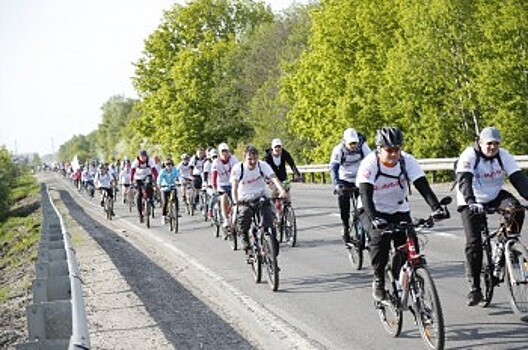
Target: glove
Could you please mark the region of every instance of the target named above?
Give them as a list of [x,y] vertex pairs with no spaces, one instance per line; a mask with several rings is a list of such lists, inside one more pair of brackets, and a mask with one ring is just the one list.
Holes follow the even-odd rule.
[[377,230],[382,230],[387,228],[388,227],[388,223],[387,220],[384,219],[379,217],[377,217],[373,219],[371,223],[373,228]]
[[333,193],[335,195],[340,195],[343,191],[343,185],[338,185],[340,184],[336,185],[335,185]]
[[468,205],[468,206],[470,210],[473,214],[480,214],[484,213],[484,207],[482,204],[478,203],[472,203]]
[[432,212],[431,217],[436,221],[446,219],[450,217],[449,213],[445,208],[441,207]]

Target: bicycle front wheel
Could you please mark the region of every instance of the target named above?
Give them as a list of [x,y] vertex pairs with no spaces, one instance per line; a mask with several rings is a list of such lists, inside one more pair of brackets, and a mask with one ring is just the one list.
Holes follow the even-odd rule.
[[285,236],[287,242],[291,247],[295,247],[297,242],[297,230],[296,219],[295,214],[293,208],[289,205],[284,206],[284,219],[283,228]]
[[519,241],[510,246],[512,247],[506,250],[506,272],[505,277],[509,292],[510,305],[515,314],[523,321],[528,321],[528,289],[527,285],[528,281],[528,253],[526,248]]
[[391,267],[387,267],[385,280],[386,282],[386,299],[380,302],[376,302],[376,306],[381,323],[388,334],[393,337],[398,337],[401,332],[403,321],[403,316],[402,311],[399,306],[400,302],[398,292],[391,271],[390,273]]
[[279,272],[277,252],[278,244],[279,244],[276,240],[272,235],[263,234],[261,237],[261,241],[263,246],[264,254],[264,262],[266,267],[268,283],[272,291],[277,291],[279,286]]
[[353,229],[352,235],[353,241],[347,245],[348,255],[349,253],[349,258],[353,268],[357,270],[361,270],[362,269],[364,257],[363,250],[365,238],[363,226],[358,222],[357,222],[352,225],[352,231]]
[[150,228],[150,218],[151,214],[150,211],[151,207],[149,202],[147,198],[146,200],[143,201],[144,205],[144,216],[147,229],[148,228]]
[[443,313],[436,287],[428,271],[425,267],[418,267],[415,271],[414,278],[411,282],[411,290],[415,297],[414,301],[415,316],[421,335],[428,349],[436,350],[440,350],[444,349],[445,337],[445,333]]
[[493,297],[494,289],[494,275],[493,277],[494,266],[491,252],[491,248],[488,241],[488,244],[483,244],[483,256],[481,278],[481,284],[484,288],[483,292],[484,299],[482,302],[482,307],[487,307],[491,302]]
[[112,220],[113,212],[114,200],[107,197],[107,200],[106,200],[108,204],[107,212],[107,216],[109,220]]

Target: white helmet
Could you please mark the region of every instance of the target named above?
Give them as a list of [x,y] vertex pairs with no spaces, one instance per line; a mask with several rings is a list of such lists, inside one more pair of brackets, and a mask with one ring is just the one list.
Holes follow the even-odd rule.
[[218,153],[216,149],[213,148],[209,150],[209,155],[208,153],[209,158],[211,158],[215,156],[218,156]]
[[224,150],[225,150],[229,151],[229,147],[226,142],[219,144],[218,148],[218,152],[220,153]]

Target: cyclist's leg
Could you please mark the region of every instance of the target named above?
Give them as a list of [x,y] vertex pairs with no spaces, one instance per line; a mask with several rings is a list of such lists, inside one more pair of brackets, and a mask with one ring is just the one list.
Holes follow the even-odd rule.
[[143,182],[139,180],[138,180],[136,184],[136,207],[137,205],[138,214],[140,218],[140,220],[143,220],[143,211],[142,213],[143,207],[142,209],[143,202],[142,204],[143,196]]
[[185,202],[186,202],[187,196],[187,185],[189,180],[186,178],[182,178],[181,182],[182,194],[182,201]]
[[279,252],[279,246],[275,230],[272,230],[276,217],[271,202],[263,204],[261,212],[262,214],[262,223],[264,228],[270,232],[273,244],[274,244],[276,253],[278,256]]
[[199,199],[200,193],[202,186],[202,179],[201,175],[195,175],[194,177],[193,186],[195,190],[194,193],[193,203],[196,205],[199,203]]
[[482,299],[481,294],[475,297],[474,293],[478,294],[481,290],[480,281],[480,276],[482,269],[483,252],[481,232],[486,219],[485,215],[472,213],[467,205],[466,207],[459,209],[466,237],[465,251],[466,261],[466,271],[471,292],[467,299],[471,299],[473,306],[481,300],[476,301],[476,299]]
[[162,215],[163,217],[167,215],[167,208],[169,203],[169,199],[171,192],[172,191],[168,191],[160,190],[161,192],[162,213]]
[[380,230],[374,229],[366,213],[361,213],[360,218],[364,228],[368,233],[370,237],[369,245],[370,249],[371,264],[373,268],[373,272],[374,276],[372,288],[373,288],[373,297],[377,300],[383,300],[385,297],[385,266],[387,265],[390,248],[390,234],[385,234]]
[[350,188],[354,186],[345,184],[345,191],[341,192],[338,196],[338,202],[340,211],[340,215],[342,223],[343,233],[342,239],[346,243],[350,242],[350,225],[351,193]]
[[236,222],[237,228],[237,232],[242,235],[243,247],[247,254],[250,247],[249,244],[249,236],[248,232],[250,228],[253,214],[253,210],[250,206],[244,205],[237,205]]

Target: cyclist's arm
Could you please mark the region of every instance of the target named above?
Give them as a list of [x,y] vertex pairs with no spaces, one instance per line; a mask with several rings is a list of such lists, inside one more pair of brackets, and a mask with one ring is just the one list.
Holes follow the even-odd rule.
[[134,182],[134,178],[136,170],[136,169],[134,166],[131,170],[131,180],[132,184]]
[[509,177],[511,183],[518,192],[524,199],[528,200],[528,178],[521,170],[511,174]]
[[334,163],[334,162],[330,164],[330,171],[332,179],[332,183],[334,186],[338,183],[339,179],[339,170],[340,164],[338,163]]
[[433,211],[438,209],[441,207],[437,197],[432,190],[425,176],[424,176],[415,180],[413,183],[415,187],[419,192],[428,204]]
[[272,175],[268,177],[270,178],[270,179],[276,187],[280,194],[281,192],[281,194],[285,193],[285,191],[284,187],[283,187],[281,182],[275,174]]
[[292,170],[295,176],[297,177],[301,177],[301,175],[294,161],[289,152],[284,151],[285,155],[285,160]]
[[379,216],[376,210],[375,205],[373,200],[373,196],[374,186],[369,183],[359,183],[359,193],[361,197],[361,202],[365,212],[369,218],[370,221]]
[[473,174],[468,172],[464,172],[460,173],[457,173],[457,177],[458,187],[464,198],[466,204],[472,204],[476,203],[476,200],[473,189]]
[[218,172],[217,170],[213,170],[212,175],[212,185],[214,190],[217,190],[218,180]]

